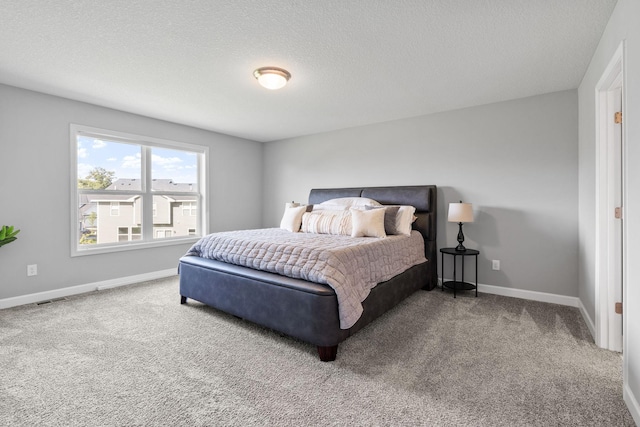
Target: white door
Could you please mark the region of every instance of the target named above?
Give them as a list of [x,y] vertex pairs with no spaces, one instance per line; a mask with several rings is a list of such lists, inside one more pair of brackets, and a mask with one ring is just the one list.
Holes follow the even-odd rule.
[[623,228],[624,224],[623,187],[623,136],[621,119],[622,115],[622,89],[621,85],[609,92],[609,107],[610,116],[609,120],[613,121],[610,134],[608,147],[609,171],[609,207],[615,211],[610,220],[609,245],[609,349],[616,351],[622,351],[622,315],[616,312],[615,303],[622,303],[623,273]]
[[[615,351],[622,351],[622,316],[616,313],[616,303],[622,303],[623,280],[625,269],[623,255],[625,251],[623,238],[624,216],[624,123],[616,123],[616,113],[622,114],[624,96],[623,59],[624,45],[621,44],[606,69],[596,87],[596,108],[597,114],[596,147],[596,240],[595,255],[596,291],[595,336],[597,345]],[[617,219],[616,210],[621,214]]]

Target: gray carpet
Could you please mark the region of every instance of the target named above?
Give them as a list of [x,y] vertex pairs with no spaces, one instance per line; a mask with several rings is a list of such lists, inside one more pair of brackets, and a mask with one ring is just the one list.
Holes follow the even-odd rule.
[[290,426],[337,425],[463,426],[574,425],[620,426],[635,425],[622,399],[621,355],[596,348],[577,309],[485,294],[473,299],[471,292],[454,300],[450,292],[418,292],[390,312],[340,345],[336,362],[320,363],[314,347],[253,325],[194,302],[180,306],[177,279],[173,278],[73,297],[44,305],[30,305],[0,311],[0,426],[180,426],[255,425]]

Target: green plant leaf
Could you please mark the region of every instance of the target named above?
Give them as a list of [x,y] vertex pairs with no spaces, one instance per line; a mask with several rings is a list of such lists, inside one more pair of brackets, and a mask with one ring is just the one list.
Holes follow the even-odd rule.
[[0,246],[14,241],[15,239],[16,241],[16,236],[20,231],[21,230],[16,230],[14,226],[7,226],[5,225],[0,228]]
[[10,237],[12,238],[3,239],[5,240],[0,240],[0,247],[7,244],[12,242],[18,239],[14,237]]

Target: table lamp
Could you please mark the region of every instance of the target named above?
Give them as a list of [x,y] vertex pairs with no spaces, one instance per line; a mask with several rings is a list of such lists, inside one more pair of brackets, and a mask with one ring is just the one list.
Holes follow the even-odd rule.
[[464,239],[464,235],[462,229],[462,223],[473,222],[473,211],[471,203],[463,203],[461,200],[460,203],[450,203],[448,213],[448,222],[457,222],[459,225],[459,230],[457,238],[458,244],[455,251],[465,251],[466,249],[463,245]]

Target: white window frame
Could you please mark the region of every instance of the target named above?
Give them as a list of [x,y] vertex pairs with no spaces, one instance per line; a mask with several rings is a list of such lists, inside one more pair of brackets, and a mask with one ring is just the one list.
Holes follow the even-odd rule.
[[[102,129],[75,124],[70,124],[71,163],[70,174],[70,194],[71,206],[70,213],[71,257],[116,252],[146,248],[168,246],[196,242],[200,236],[209,234],[209,206],[208,193],[209,171],[209,147],[205,146],[150,137]],[[142,239],[123,242],[106,243],[91,245],[79,245],[80,231],[78,226],[80,218],[79,209],[79,196],[83,190],[77,188],[78,180],[77,172],[78,156],[78,144],[77,139],[78,135],[83,135],[142,146],[142,187],[141,191],[119,190],[110,190],[109,194],[136,194],[142,196]],[[174,237],[159,239],[154,239],[153,225],[153,195],[170,195],[175,193],[152,190],[151,159],[150,153],[152,148],[160,148],[190,151],[198,154],[198,192],[183,194],[195,196],[198,201],[197,223],[201,234]],[[86,190],[90,192],[95,190]]]

